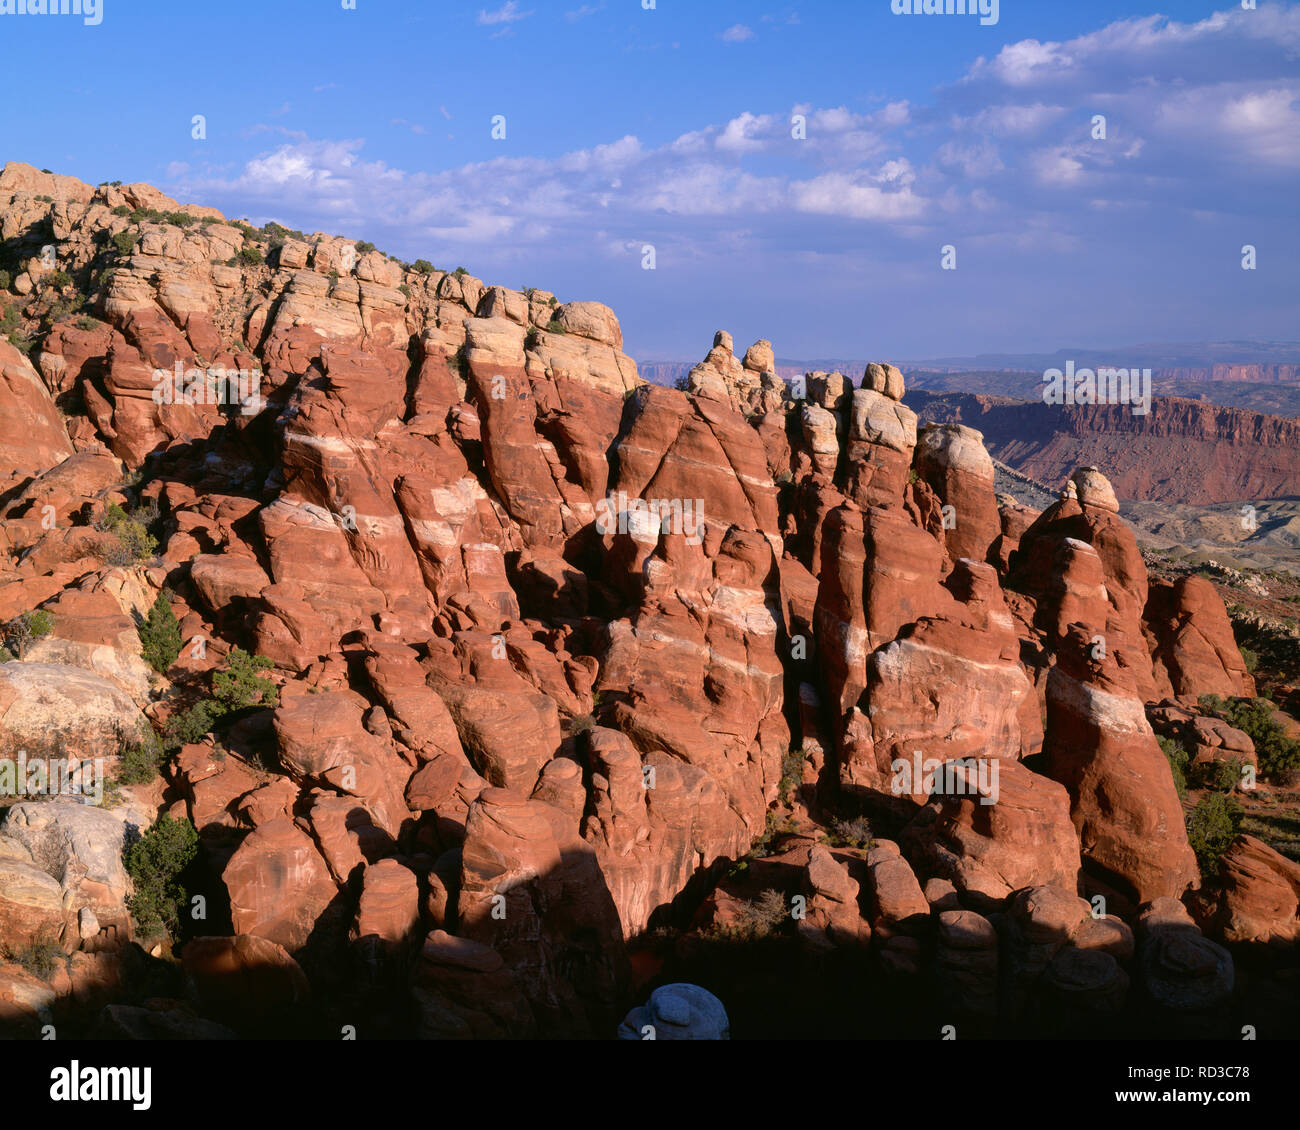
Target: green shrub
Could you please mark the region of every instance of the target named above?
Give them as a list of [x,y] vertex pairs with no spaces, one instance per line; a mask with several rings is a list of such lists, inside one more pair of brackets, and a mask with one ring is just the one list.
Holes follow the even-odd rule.
[[15,656],[9,651],[7,647],[0,645],[0,664],[5,663],[12,662],[15,660]]
[[764,858],[775,853],[777,839],[794,831],[794,827],[790,818],[774,810],[769,810],[766,815],[764,831],[751,847],[750,855],[756,858]]
[[1157,741],[1170,765],[1177,794],[1180,799],[1185,799],[1187,790],[1186,774],[1189,762],[1189,754],[1187,750],[1174,740],[1164,737],[1158,737]]
[[126,205],[119,205],[112,209],[112,214],[116,216],[131,216],[131,209]]
[[266,239],[272,248],[279,248],[290,236],[290,231],[272,220],[262,226],[261,237]]
[[197,854],[198,838],[193,824],[188,819],[174,820],[164,814],[159,821],[124,851],[123,862],[134,884],[134,893],[126,898],[127,908],[145,936],[154,935],[164,930],[174,934],[179,926],[180,909],[187,901],[186,892],[176,880]]
[[147,222],[156,223],[167,223],[170,214],[157,209],[141,208],[131,212],[129,217],[132,223],[138,224]]
[[1261,698],[1226,701],[1216,696],[1209,695],[1200,697],[1199,704],[1203,712],[1217,714],[1248,735],[1254,743],[1259,765],[1259,776],[1275,780],[1286,771],[1300,767],[1300,741],[1288,737],[1282,726],[1275,720],[1267,700]]
[[453,273],[458,279],[462,278],[468,274],[467,269],[462,266],[458,266]]
[[401,283],[398,288],[405,297],[410,300],[412,296],[410,288],[406,283]]
[[1194,767],[1194,784],[1199,787],[1214,791],[1233,792],[1242,780],[1242,762],[1237,760],[1207,762]]
[[596,726],[596,720],[592,712],[584,715],[576,716],[569,721],[568,726],[568,732],[570,736],[577,736],[591,731]]
[[849,820],[833,819],[828,839],[832,846],[869,849],[875,841],[869,821],[864,817],[859,816]]
[[547,328],[548,332],[560,335],[564,335],[566,331],[564,327],[558,319],[553,317],[549,322]]
[[97,319],[87,316],[82,316],[76,320],[75,325],[78,330],[89,331],[97,329],[101,324]]
[[61,947],[55,942],[47,938],[42,938],[22,947],[5,949],[6,959],[20,965],[28,974],[48,982],[65,960],[65,955]]
[[262,251],[258,247],[245,245],[240,251],[237,256],[238,263],[247,266],[252,266],[261,265],[264,261],[264,257]]
[[235,710],[254,705],[275,706],[277,699],[277,690],[273,681],[259,674],[274,666],[270,658],[249,654],[238,647],[234,647],[227,658],[227,670],[214,672],[212,681],[215,696],[228,710]]
[[124,747],[119,754],[119,771],[116,778],[117,783],[129,785],[146,784],[155,779],[165,758],[165,750],[156,735],[149,733],[143,741]]
[[163,590],[152,605],[149,614],[138,629],[144,658],[157,672],[165,674],[178,658],[183,642],[179,624],[171,607],[168,591]]
[[423,274],[432,274],[435,270],[433,264],[429,261],[425,259],[417,259],[412,265],[412,271]]
[[12,284],[12,278],[9,271],[0,270],[0,291],[8,290]]
[[1206,795],[1186,817],[1188,839],[1204,875],[1213,875],[1217,869],[1218,860],[1237,835],[1244,816],[1242,808],[1230,794],[1212,791]]
[[137,233],[129,231],[123,231],[113,236],[113,242],[117,250],[121,255],[126,256],[132,254],[138,242],[138,237]]
[[[105,558],[111,565],[126,566],[154,557],[158,548],[158,541],[149,531],[146,524],[135,516],[129,515],[115,502],[108,507],[104,518],[99,527],[114,535],[117,545],[107,551]],[[151,513],[137,511],[137,515],[142,514],[147,519]]]
[[783,800],[792,789],[796,789],[802,784],[802,771],[805,755],[802,748],[791,748],[783,758],[782,767],[782,773],[778,787],[779,795]]
[[784,896],[777,890],[765,889],[757,898],[744,902],[739,909],[736,923],[732,926],[712,929],[707,935],[718,940],[749,942],[766,938],[778,931],[790,915]]
[[68,321],[74,313],[81,308],[85,301],[84,296],[77,294],[65,297],[61,297],[52,303],[48,313],[52,322]]
[[167,749],[177,749],[185,745],[198,742],[213,729],[214,725],[224,713],[219,704],[209,698],[204,698],[168,720],[165,731],[164,744]]
[[55,269],[44,276],[44,281],[46,285],[58,289],[62,289],[72,285],[72,277],[67,272],[60,269]]
[[359,257],[377,249],[374,244],[366,241],[360,241],[355,244],[355,250]]
[[20,659],[24,658],[32,643],[50,634],[54,627],[54,617],[48,610],[38,609],[25,612],[5,623],[0,630],[0,637],[5,645]]
[[1248,673],[1252,674],[1258,669],[1259,658],[1257,653],[1247,648],[1240,648],[1240,653],[1247,669]]

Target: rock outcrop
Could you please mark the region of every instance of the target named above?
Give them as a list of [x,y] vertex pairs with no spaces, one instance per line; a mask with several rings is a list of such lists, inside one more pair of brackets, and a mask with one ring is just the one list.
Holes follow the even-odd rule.
[[1070,794],[1072,818],[1079,833],[1084,869],[1100,890],[1137,903],[1181,896],[1198,875],[1169,765],[1157,743],[1132,679],[1111,654],[1100,660],[1085,630],[1075,627],[1049,676],[1047,692],[1048,713],[1044,749],[1049,775],[1064,785]]
[[[1297,884],[1293,864],[1244,836],[1192,899],[1203,933],[1170,909],[1199,878],[1171,771],[1154,734],[1177,736],[1200,761],[1264,761],[1243,732],[1193,710],[1199,696],[1254,693],[1225,609],[1206,581],[1152,582],[1118,503],[1131,485],[1088,466],[1060,466],[1061,497],[1039,514],[994,493],[1000,415],[918,422],[897,367],[781,379],[769,340],[738,353],[725,330],[677,389],[642,381],[610,308],[407,264],[338,236],[253,227],[138,185],[88,185],[12,163],[0,175],[0,236],[13,284],[0,303],[27,348],[0,347],[0,754],[101,757],[120,778],[99,807],[69,796],[23,798],[0,826],[0,944],[62,951],[59,989],[0,964],[0,1014],[28,1030],[63,1007],[87,1011],[86,1029],[133,1036],[319,1034],[345,1014],[376,1034],[433,1038],[724,1038],[755,1023],[748,1000],[719,1000],[693,984],[715,946],[754,946],[713,967],[720,977],[774,952],[832,1013],[839,975],[936,1005],[979,1030],[1066,1017],[1081,1030],[1136,1006],[1219,1017],[1235,983],[1224,943],[1275,950],[1295,940]],[[123,847],[164,813],[195,825],[199,857],[184,878],[209,908],[201,930],[187,923],[162,971],[135,952]]]

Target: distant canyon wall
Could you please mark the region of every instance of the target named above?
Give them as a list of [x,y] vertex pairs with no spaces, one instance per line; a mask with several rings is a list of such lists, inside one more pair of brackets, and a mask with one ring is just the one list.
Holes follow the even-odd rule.
[[961,423],[981,431],[991,456],[1048,485],[1060,484],[1080,465],[1095,465],[1107,475],[1120,498],[1197,505],[1300,497],[1300,469],[1295,458],[1300,446],[1300,423],[1289,419],[1177,398],[1156,398],[1149,416],[1134,416],[1127,406],[1058,407],[991,396],[915,391],[906,398],[922,421]]

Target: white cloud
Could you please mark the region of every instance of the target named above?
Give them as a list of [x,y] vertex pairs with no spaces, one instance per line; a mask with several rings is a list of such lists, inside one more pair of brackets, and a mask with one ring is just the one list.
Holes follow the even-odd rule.
[[907,100],[896,102],[891,102],[873,116],[875,121],[879,126],[891,128],[905,124],[911,119],[910,105]]
[[631,203],[635,214],[663,213],[675,217],[740,217],[754,213],[769,213],[781,207],[784,199],[784,186],[778,178],[761,178],[711,163],[699,162],[683,167],[672,167],[647,175],[635,187]]
[[980,57],[970,70],[966,80],[991,79],[1009,86],[1057,85],[1066,80],[1092,76],[1092,71],[1130,75],[1133,63],[1147,65],[1178,62],[1178,76],[1193,74],[1198,60],[1212,73],[1233,62],[1225,47],[1242,47],[1240,67],[1252,74],[1252,51],[1263,48],[1273,53],[1275,67],[1284,55],[1293,71],[1296,53],[1300,51],[1300,7],[1272,5],[1248,12],[1236,6],[1195,23],[1181,23],[1160,14],[1114,21],[1100,29],[1063,42],[1028,39],[1005,45],[992,61]]
[[905,186],[914,182],[915,174],[909,161],[904,158],[886,161],[877,174],[877,180],[883,183],[897,184]]
[[747,41],[753,38],[755,33],[747,26],[739,23],[730,27],[720,34],[720,38],[726,43],[739,43]]
[[715,141],[715,147],[723,151],[737,153],[754,152],[764,148],[764,141],[758,136],[771,130],[775,120],[770,116],[757,116],[747,111],[728,122]]
[[1029,156],[1029,164],[1038,182],[1046,186],[1072,186],[1083,180],[1084,164],[1064,147],[1056,147],[1051,149],[1036,151]]
[[969,214],[972,210],[982,213],[992,212],[998,208],[998,201],[983,188],[969,189],[952,187],[937,202],[938,207],[943,211],[950,214]]
[[[950,129],[998,140],[1001,160],[1009,168],[1027,171],[1029,184],[1055,190],[1079,188],[1084,180],[1114,174],[1121,165],[1137,167],[1143,178],[1122,189],[1108,183],[1103,198],[1142,196],[1145,187],[1193,186],[1202,176],[1208,152],[1222,165],[1234,165],[1234,185],[1245,167],[1273,176],[1300,168],[1300,4],[1286,3],[1248,11],[1234,7],[1199,21],[1181,22],[1158,15],[1119,20],[1064,42],[1029,39],[1007,44],[991,59],[979,58],[961,82],[944,90],[939,101],[951,110]],[[981,166],[956,159],[970,148],[940,137],[935,150],[941,165],[977,176]],[[1107,118],[1107,139],[1091,139],[1091,123],[1097,113]],[[1052,96],[1004,99],[1006,89]],[[945,128],[935,113],[926,126],[931,133]]]
[[[715,244],[743,230],[751,232],[750,241],[777,238],[791,215],[881,223],[918,218],[927,208],[909,161],[897,154],[872,167],[800,175],[799,169],[759,174],[742,166],[750,155],[789,135],[786,116],[743,113],[725,124],[710,126],[650,150],[635,135],[553,157],[501,157],[438,172],[409,172],[362,158],[363,140],[301,140],[252,158],[235,177],[178,170],[176,179],[187,198],[237,201],[242,212],[296,217],[301,224],[379,239],[387,229],[407,240],[438,240],[459,252],[508,236],[516,246],[547,243],[567,253],[590,244],[595,216],[611,238],[645,238],[645,231],[707,219],[713,224],[693,237]],[[860,132],[832,108],[828,121],[848,128],[828,136],[840,140]],[[787,155],[813,154],[789,141]],[[424,250],[425,254],[445,254],[446,246]],[[669,237],[682,238],[679,228],[670,228]]]
[[907,188],[894,192],[886,192],[875,184],[866,184],[844,173],[829,173],[791,186],[791,201],[796,210],[807,213],[865,220],[900,220],[918,218],[924,209],[924,202]]
[[[664,263],[691,264],[717,280],[769,263],[821,256],[842,262],[841,280],[884,254],[894,266],[914,260],[921,240],[958,241],[1028,254],[1048,247],[1093,249],[1122,229],[1137,243],[1159,233],[1179,241],[1179,222],[1212,208],[1218,224],[1244,214],[1285,212],[1275,199],[1300,164],[1300,78],[1293,72],[1300,39],[1287,40],[1299,5],[1250,30],[1232,15],[1187,26],[1164,20],[1124,21],[1065,44],[1024,40],[973,66],[962,81],[940,89],[932,103],[888,102],[754,107],[651,144],[631,132],[544,156],[500,157],[422,173],[366,159],[363,140],[316,140],[269,125],[255,131],[284,135],[237,171],[173,165],[170,192],[298,227],[364,237],[405,256],[445,261],[597,264],[653,241]],[[502,30],[528,15],[515,2],[490,13]],[[1091,118],[1106,114],[1108,139],[1092,139]],[[806,116],[806,140],[791,135],[793,113]]]
[[843,106],[834,108],[819,110],[812,115],[810,125],[814,130],[828,132],[839,132],[847,130],[853,127],[856,121],[855,116]]
[[492,11],[480,10],[476,23],[480,25],[490,26],[513,23],[527,18],[534,14],[534,10],[520,11],[520,0],[509,0],[500,8]]
[[710,148],[710,138],[713,131],[706,129],[702,130],[692,131],[682,135],[670,144],[668,148],[674,152],[685,155],[704,153]]
[[957,128],[969,127],[979,131],[1006,137],[1022,136],[1037,133],[1067,113],[1066,107],[1037,103],[1030,105],[1004,105],[988,107],[969,119],[956,119]]
[[1284,169],[1300,168],[1300,83],[1290,86],[1269,86],[1265,88],[1242,84],[1222,84],[1175,92],[1157,108],[1153,126],[1166,136],[1189,147],[1210,145],[1226,155]]
[[627,135],[615,142],[596,146],[590,149],[577,151],[564,155],[556,161],[557,167],[565,171],[582,172],[593,170],[604,172],[610,172],[624,168],[641,156],[643,151],[639,139],[632,135]]
[[1024,86],[1061,77],[1061,73],[1075,66],[1073,58],[1057,43],[1042,43],[1034,38],[1005,45],[990,64],[980,58],[972,69],[972,74],[976,76],[990,74],[1004,84],[1012,86]]
[[936,155],[941,164],[959,169],[968,177],[979,179],[988,177],[1003,170],[1005,166],[1001,160],[996,146],[986,143],[964,144],[951,140],[940,147]]
[[1284,88],[1245,94],[1223,106],[1218,119],[1223,128],[1240,136],[1245,146],[1264,158],[1294,167],[1300,165],[1300,88]]

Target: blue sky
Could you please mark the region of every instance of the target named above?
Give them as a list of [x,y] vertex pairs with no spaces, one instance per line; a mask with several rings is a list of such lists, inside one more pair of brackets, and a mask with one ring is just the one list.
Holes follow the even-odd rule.
[[[0,155],[95,181],[145,181],[230,214],[367,239],[396,256],[467,268],[487,281],[608,302],[621,317],[628,350],[637,359],[698,358],[721,327],[744,343],[767,336],[782,357],[918,357],[1172,340],[1300,338],[1300,3],[1265,0],[1249,11],[1236,3],[1001,0],[995,26],[970,16],[893,15],[889,0],[778,3],[687,0],[512,0],[481,3],[316,0],[207,4],[154,0],[104,0],[98,27],[71,16],[0,15],[11,99]],[[1258,270],[1241,270],[1242,245],[1258,248]],[[191,138],[192,115],[206,115],[207,138]],[[956,247],[956,271],[941,270],[943,246]],[[1094,114],[1106,115],[1106,140],[1092,138]],[[794,114],[806,118],[806,139],[791,137]],[[656,270],[642,270],[644,245],[654,245]],[[505,139],[492,138],[493,116],[505,115]]]

